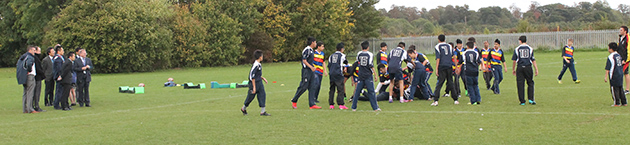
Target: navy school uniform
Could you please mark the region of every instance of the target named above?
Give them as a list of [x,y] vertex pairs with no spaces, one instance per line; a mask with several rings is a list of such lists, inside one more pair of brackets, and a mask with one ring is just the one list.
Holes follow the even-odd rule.
[[517,86],[519,99],[520,103],[525,103],[524,94],[524,83],[527,82],[528,88],[528,99],[534,102],[534,87],[532,63],[535,59],[533,51],[533,48],[526,44],[523,44],[516,48],[515,49],[512,58],[513,61],[516,61],[517,65],[516,68]]
[[609,81],[611,90],[612,98],[613,96],[614,105],[626,105],[627,103],[626,97],[624,93],[623,86],[623,77],[624,73],[623,66],[623,61],[621,56],[618,52],[614,52],[609,55],[606,63],[605,70],[609,71]]
[[410,88],[410,93],[409,98],[413,100],[417,89],[421,89],[420,91],[423,98],[424,99],[428,99],[429,95],[424,91],[427,86],[425,84],[427,72],[426,71],[426,67],[422,64],[425,60],[425,58],[420,54],[418,54],[418,59],[414,60],[410,60],[415,64],[413,74],[413,79]]
[[403,60],[407,59],[407,55],[405,50],[400,47],[398,47],[396,48],[391,50],[389,55],[388,58],[388,65],[387,70],[392,80],[402,80],[403,78],[402,71],[402,67],[401,67]]
[[[435,97],[435,101],[439,101],[440,95],[440,91],[445,82],[446,82],[447,87],[445,88],[450,89],[451,93],[455,92],[452,73],[453,71],[452,66],[454,63],[452,59],[454,54],[454,52],[452,48],[449,44],[443,42],[436,45],[435,48],[436,60],[439,59],[440,61],[438,65],[438,82],[434,91]],[[452,100],[456,100],[458,99],[456,95],[452,95],[450,96],[454,99]]]
[[339,51],[337,51],[331,55],[330,56],[328,62],[330,84],[329,93],[329,105],[334,105],[334,100],[335,88],[337,91],[337,104],[340,105],[345,105],[344,100],[345,96],[344,89],[345,85],[344,84],[344,76],[343,71],[344,67],[343,66],[348,63],[345,54],[344,54]]
[[[258,104],[259,102],[259,107],[265,107],[266,99],[266,94],[262,78],[262,68],[261,63],[257,62],[256,60],[253,64],[249,74],[249,80],[248,84],[249,88],[248,92],[247,97],[244,103],[245,107],[248,107],[255,97],[257,96]],[[256,87],[256,91],[253,95],[252,93],[253,89],[253,84],[251,83],[255,83]]]
[[[373,72],[372,68],[374,67],[373,62],[373,58],[374,58],[372,53],[367,51],[362,51],[358,53],[357,58],[359,71],[358,74],[358,82],[356,86],[357,87],[355,91],[352,104],[352,108],[353,110],[357,109],[357,104],[360,93],[364,88],[367,89],[367,96],[370,101],[373,110],[375,110],[379,109],[375,95],[373,79]],[[390,64],[391,66],[391,62],[390,60]]]
[[[307,90],[309,91],[308,97],[309,101],[309,106],[311,107],[315,105],[315,91],[317,83],[315,80],[315,76],[316,77],[314,73],[307,65],[302,62],[302,74],[300,83],[292,100],[290,100],[296,104],[298,100],[303,93]],[[306,60],[310,65],[314,67],[313,65],[314,63],[314,51],[310,46],[306,46],[308,47],[305,47],[302,53],[302,60]]]
[[481,99],[478,85],[479,67],[482,63],[482,59],[479,52],[471,49],[467,49],[469,50],[464,51],[460,60],[463,64],[463,71],[464,76],[462,76],[466,81],[465,80],[465,84],[467,87],[469,92],[470,100],[471,103],[477,103],[481,101]]

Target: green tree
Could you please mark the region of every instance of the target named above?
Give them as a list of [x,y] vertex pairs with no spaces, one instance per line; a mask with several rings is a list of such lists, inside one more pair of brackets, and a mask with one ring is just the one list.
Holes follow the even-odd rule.
[[77,47],[86,48],[95,65],[96,71],[105,73],[116,72],[153,71],[151,70],[168,68],[171,66],[172,46],[173,46],[172,33],[168,28],[169,23],[167,20],[174,12],[167,7],[171,6],[165,1],[156,0],[140,1],[114,0],[83,0],[79,1],[74,1],[67,7],[60,12],[60,14],[49,22],[50,31],[47,32],[45,36],[49,44],[61,43],[67,51],[73,50]]
[[207,35],[204,41],[211,42],[204,49],[204,51],[208,51],[208,60],[203,62],[204,66],[218,66],[233,65],[237,64],[240,57],[245,51],[244,47],[241,47],[242,41],[239,35],[241,29],[238,21],[231,18],[226,14],[222,13],[218,8],[216,3],[210,2],[205,3],[194,3],[191,5],[192,15],[201,22],[203,23]]
[[[348,9],[352,14],[350,17],[350,22],[355,25],[352,28],[352,32],[353,44],[359,44],[359,41],[364,40],[367,38],[375,38],[381,36],[378,30],[382,27],[384,18],[380,13],[374,6],[380,0],[349,0]],[[354,45],[352,45],[345,45],[350,47]]]
[[[293,33],[289,31],[290,26],[291,28],[292,22],[288,13],[285,8],[282,4],[278,4],[271,0],[267,0],[266,5],[259,10],[263,15],[262,19],[260,20],[259,27],[262,31],[259,33],[265,33],[273,38],[273,46],[271,49],[271,55],[266,55],[265,59],[266,58],[272,59],[274,61],[288,61],[290,58],[289,53],[292,49],[287,48],[287,37],[291,37]],[[266,38],[264,35],[258,38]]]

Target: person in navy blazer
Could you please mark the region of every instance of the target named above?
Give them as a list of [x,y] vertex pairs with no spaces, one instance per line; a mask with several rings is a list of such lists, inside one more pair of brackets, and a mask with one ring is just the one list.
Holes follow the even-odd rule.
[[74,61],[75,63],[73,70],[76,72],[77,80],[78,103],[82,108],[85,104],[85,107],[91,107],[90,104],[89,89],[89,85],[91,81],[91,72],[90,72],[93,68],[93,63],[92,65],[91,59],[87,58],[87,53],[85,49],[81,48],[77,48],[76,52],[78,56]]
[[55,99],[54,97],[53,103],[54,109],[59,110],[64,109],[60,107],[60,101],[62,90],[63,90],[62,85],[60,81],[60,76],[62,69],[62,64],[67,61],[66,60],[63,55],[64,55],[64,51],[63,47],[59,44],[58,43],[55,47],[55,52],[57,52],[57,54],[54,58],[53,65],[53,77],[56,82]]

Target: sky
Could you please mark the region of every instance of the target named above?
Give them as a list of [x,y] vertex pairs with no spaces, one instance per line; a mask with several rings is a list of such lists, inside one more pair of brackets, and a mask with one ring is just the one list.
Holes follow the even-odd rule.
[[[455,6],[457,5],[462,6],[465,4],[469,5],[469,9],[477,11],[479,8],[493,6],[498,6],[504,8],[509,8],[513,4],[520,8],[523,12],[528,10],[530,5],[532,1],[537,1],[541,6],[544,5],[556,3],[560,3],[571,6],[584,1],[594,3],[598,0],[473,0],[447,0],[436,2],[432,0],[380,0],[380,2],[375,5],[376,9],[386,8],[386,10],[390,10],[392,5],[396,5],[398,6],[403,5],[407,7],[418,7],[419,10],[425,8],[428,10],[436,8],[439,6],[444,6],[451,5]],[[622,0],[605,0],[608,2],[612,9],[617,9],[617,6],[623,2]],[[627,0],[625,4],[630,4]]]

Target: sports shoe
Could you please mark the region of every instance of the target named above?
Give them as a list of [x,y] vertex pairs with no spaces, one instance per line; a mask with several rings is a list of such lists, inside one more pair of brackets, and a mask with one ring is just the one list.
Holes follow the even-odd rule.
[[558,80],[558,84],[563,84],[561,80]]
[[438,106],[438,102],[436,101],[435,101],[430,105],[433,106]]
[[478,105],[478,103],[476,102],[471,105]]
[[459,104],[459,101],[454,101],[454,104],[457,105]]
[[461,98],[461,95],[458,95],[458,98]]
[[620,107],[620,105],[616,104],[614,104],[610,106],[614,107]]
[[242,111],[243,115],[248,115],[247,111],[242,109],[241,107],[241,113]]
[[467,89],[465,92],[465,96],[469,96],[468,93]]
[[296,102],[292,102],[292,107],[293,109],[297,109],[297,103]]
[[29,113],[35,114],[36,113],[41,113],[37,111],[33,111]]
[[532,100],[529,100],[529,104],[536,105],[536,102]]
[[339,109],[342,110],[349,109],[344,105],[339,105]]
[[259,115],[261,116],[272,116],[266,112],[264,112]]
[[334,109],[334,105],[330,105],[329,109]]
[[389,99],[389,103],[393,103],[393,99]]
[[377,112],[381,111],[383,111],[379,108],[373,111]]
[[624,93],[625,94],[627,95],[630,94],[630,91],[629,90],[625,90]]
[[401,99],[400,102],[401,103],[409,102],[407,100],[403,99]]
[[468,105],[472,105],[472,103],[470,102],[467,103]]
[[308,108],[312,109],[321,109],[322,107],[315,105]]
[[580,80],[576,80],[575,82],[574,80],[575,84],[579,84],[581,81]]
[[524,103],[520,103],[520,105],[524,106],[526,104]]
[[354,112],[358,111],[356,109],[352,109],[353,113]]
[[426,100],[430,101],[435,100],[433,99],[435,98],[431,97]]
[[[627,106],[627,104],[622,104],[624,105],[620,105],[623,106]],[[40,112],[41,112],[41,111],[40,110]]]
[[450,94],[444,94],[443,97],[450,97]]

